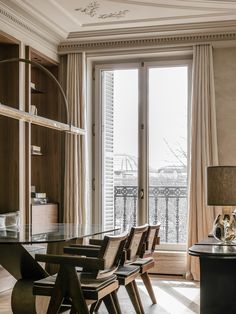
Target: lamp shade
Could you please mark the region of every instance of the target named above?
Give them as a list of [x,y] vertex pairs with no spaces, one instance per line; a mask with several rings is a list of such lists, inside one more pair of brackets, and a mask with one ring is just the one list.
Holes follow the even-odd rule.
[[207,205],[224,206],[232,206],[236,205],[236,166],[211,166],[207,168]]

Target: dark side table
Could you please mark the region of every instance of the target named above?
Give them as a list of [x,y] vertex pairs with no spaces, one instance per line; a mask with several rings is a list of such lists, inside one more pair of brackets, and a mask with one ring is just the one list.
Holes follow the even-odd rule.
[[210,237],[192,246],[189,250],[190,255],[199,257],[200,261],[200,314],[236,314],[236,242],[229,245],[221,244],[213,238]]

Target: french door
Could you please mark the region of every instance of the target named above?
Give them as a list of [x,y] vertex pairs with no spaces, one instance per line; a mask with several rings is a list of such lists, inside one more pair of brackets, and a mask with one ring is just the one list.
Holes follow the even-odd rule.
[[187,60],[182,61],[154,62],[146,62],[130,64],[95,65],[95,90],[94,113],[95,136],[94,153],[95,211],[96,222],[101,222],[107,227],[119,226],[127,230],[133,225],[142,224],[146,222],[152,223],[161,222],[161,243],[166,247],[180,247],[186,243],[187,225],[187,180],[188,158],[188,113],[190,64]]

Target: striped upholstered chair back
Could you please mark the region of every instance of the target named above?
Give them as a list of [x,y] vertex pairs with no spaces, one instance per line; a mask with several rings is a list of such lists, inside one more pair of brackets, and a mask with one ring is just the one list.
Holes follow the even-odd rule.
[[142,251],[144,243],[145,243],[146,236],[148,229],[148,224],[145,224],[145,225],[134,227],[131,228],[129,236],[125,247],[126,253],[125,262],[132,262],[136,260],[140,255]]
[[146,235],[145,243],[143,251],[141,251],[140,257],[145,257],[152,256],[156,245],[159,244],[159,237],[160,223],[158,223],[154,225],[149,225]]

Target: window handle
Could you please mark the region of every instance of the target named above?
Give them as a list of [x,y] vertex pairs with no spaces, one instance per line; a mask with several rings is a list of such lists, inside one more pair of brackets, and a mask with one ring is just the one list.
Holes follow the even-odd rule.
[[140,199],[144,199],[144,189],[140,189],[139,195],[140,193]]

